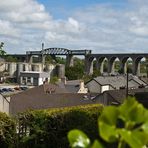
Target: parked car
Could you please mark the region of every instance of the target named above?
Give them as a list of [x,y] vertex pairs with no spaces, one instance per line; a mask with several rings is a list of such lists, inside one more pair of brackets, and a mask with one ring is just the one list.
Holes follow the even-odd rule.
[[21,90],[20,87],[14,87],[14,90],[18,90],[17,91]]
[[25,86],[21,86],[20,89],[23,90],[27,90],[29,88]]
[[9,88],[7,89],[11,92],[14,92],[14,89],[13,88]]
[[1,88],[0,91],[0,93],[3,93],[4,92]]
[[5,92],[9,92],[9,89],[7,88],[2,88],[2,91]]

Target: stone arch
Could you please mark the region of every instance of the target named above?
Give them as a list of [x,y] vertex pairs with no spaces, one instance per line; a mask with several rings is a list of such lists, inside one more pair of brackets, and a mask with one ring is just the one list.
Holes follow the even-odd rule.
[[142,58],[145,58],[143,56],[139,56],[135,58],[133,58],[133,74],[139,76],[140,76],[140,62]]
[[[127,69],[129,66],[128,61],[132,61],[133,63],[133,59],[129,56],[125,56],[127,57],[122,57],[124,58],[120,59],[121,64],[120,67],[121,73],[125,74],[126,72],[127,74]],[[131,72],[133,71],[128,71]]]
[[114,62],[114,71],[115,73],[119,73],[121,61],[120,60],[117,56]]
[[114,73],[114,68],[115,60],[119,57],[114,56],[108,59],[108,73]]
[[147,69],[148,71],[147,67],[148,67],[147,59],[148,58],[144,57],[140,60],[140,69],[139,67],[140,71],[140,76],[147,76]]
[[97,57],[96,60],[96,69],[101,71],[99,72],[102,74],[104,71],[104,61],[105,57]]

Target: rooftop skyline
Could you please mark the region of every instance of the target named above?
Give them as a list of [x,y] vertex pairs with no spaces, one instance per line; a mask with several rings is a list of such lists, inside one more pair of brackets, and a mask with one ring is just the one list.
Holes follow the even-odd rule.
[[148,48],[148,0],[80,0],[57,0],[59,1],[51,0],[0,0],[0,42],[5,42],[4,49],[9,53],[24,53],[28,50],[41,50],[41,42],[45,43],[45,48],[50,47],[62,47],[72,49],[91,49],[95,53],[105,53],[144,52],[148,52],[147,48]]

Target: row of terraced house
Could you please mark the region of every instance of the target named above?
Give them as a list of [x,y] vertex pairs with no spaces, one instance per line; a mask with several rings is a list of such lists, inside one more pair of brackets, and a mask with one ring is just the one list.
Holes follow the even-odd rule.
[[[106,105],[117,105],[122,103],[126,97],[127,89],[126,87],[127,83],[127,79],[126,75],[121,75],[119,76],[102,76],[94,78],[89,81],[85,83],[82,80],[78,80],[68,81],[64,78],[60,81],[55,84],[51,84],[45,81],[46,82],[42,85],[36,86],[32,88],[22,91],[18,91],[18,93],[12,94],[14,93],[9,94],[1,93],[0,96],[0,111],[5,112],[8,114],[10,114],[14,115],[20,112],[30,109],[32,110],[37,109],[56,108],[73,106],[89,104],[97,104],[95,103]],[[138,94],[143,94],[143,99],[145,96],[145,100],[142,100],[142,102],[147,102],[146,99],[147,93],[148,95],[147,79],[141,79],[135,76],[131,75],[129,75],[128,82],[128,95],[135,96],[139,97],[138,96]]]

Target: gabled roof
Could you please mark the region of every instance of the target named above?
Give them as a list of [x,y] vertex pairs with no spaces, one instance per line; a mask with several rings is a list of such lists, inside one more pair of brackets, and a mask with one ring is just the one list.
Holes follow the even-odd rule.
[[[88,104],[94,104],[94,102],[92,100],[88,99],[87,100],[84,98],[84,94],[70,93],[64,93],[60,92],[58,93],[54,93],[48,94],[44,92],[44,90],[43,85],[28,90],[15,95],[11,96],[10,107],[10,113],[12,114],[16,114],[16,113],[24,111],[30,109],[38,109],[55,108],[71,106],[74,106]],[[55,88],[55,85],[51,85],[54,86]]]
[[[86,83],[86,85],[93,80],[97,82],[98,84],[102,86],[105,85],[109,85],[113,87],[113,88],[120,89],[121,86],[126,86],[127,80],[126,75],[122,75],[118,76],[100,76],[92,79]],[[146,83],[138,78],[138,77],[130,75],[129,76],[128,84],[129,88],[134,88],[140,86],[138,85],[142,85],[146,86]]]
[[86,86],[89,82],[94,81],[100,85],[101,86],[108,85],[114,89],[115,89],[114,85],[113,87],[112,84],[106,84],[108,83],[104,84],[100,83],[96,78],[94,78],[85,83]]
[[[105,93],[110,95],[114,100],[120,103],[124,103],[123,102],[126,97],[126,89],[122,89],[118,90],[111,90],[103,92],[105,95]],[[142,93],[140,92],[144,93],[144,92],[148,93],[148,88],[140,88],[138,89],[132,89],[128,91],[128,94],[131,96],[135,96],[136,93]]]

